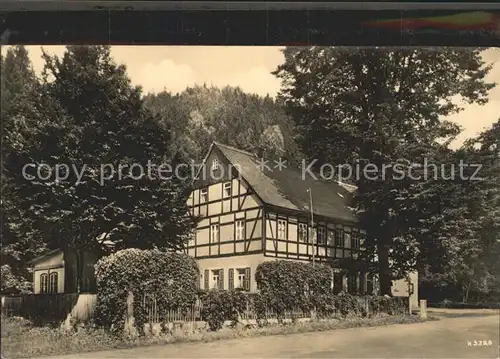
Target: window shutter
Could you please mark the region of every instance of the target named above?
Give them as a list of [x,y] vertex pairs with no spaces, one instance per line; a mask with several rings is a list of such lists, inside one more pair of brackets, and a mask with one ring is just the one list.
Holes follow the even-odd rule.
[[251,281],[250,272],[250,268],[245,268],[245,275],[244,286],[244,290],[249,291],[250,291],[250,279]]
[[204,289],[207,290],[209,289],[209,270],[205,270],[204,273]]
[[228,288],[229,290],[233,290],[234,288],[234,269],[230,268],[228,272],[228,283],[229,287]]
[[225,270],[221,269],[219,271],[219,279],[218,288],[221,290],[225,289],[224,288],[224,271]]

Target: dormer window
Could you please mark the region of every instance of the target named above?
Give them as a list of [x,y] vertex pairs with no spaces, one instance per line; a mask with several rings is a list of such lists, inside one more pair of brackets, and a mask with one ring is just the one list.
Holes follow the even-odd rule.
[[211,168],[212,170],[213,171],[218,170],[220,165],[220,164],[218,160],[219,159],[213,159]]

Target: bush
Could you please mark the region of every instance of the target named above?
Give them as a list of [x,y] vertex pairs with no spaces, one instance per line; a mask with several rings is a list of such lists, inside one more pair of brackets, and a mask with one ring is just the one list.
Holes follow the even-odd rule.
[[331,317],[337,314],[344,316],[350,315],[367,316],[369,312],[373,314],[378,313],[386,313],[390,315],[403,314],[407,312],[408,305],[407,298],[397,297],[381,297],[377,296],[367,297],[359,297],[343,292],[337,296],[333,295],[331,287],[332,274],[331,267],[321,264],[312,265],[311,263],[286,261],[270,261],[260,264],[257,268],[255,276],[260,292],[259,296],[254,298],[254,305],[258,318],[263,318],[266,308],[275,311],[279,319],[283,317],[285,311],[292,311],[296,308],[306,311],[314,309],[318,317],[323,318]]
[[446,299],[441,302],[436,304],[429,303],[429,307],[437,307],[451,309],[500,309],[500,303],[472,303],[454,302]]
[[197,298],[199,283],[199,268],[194,259],[182,253],[171,253],[153,250],[126,249],[101,259],[96,265],[97,296],[96,317],[96,324],[117,331],[123,330],[126,310],[126,301],[129,291],[134,295],[134,315],[136,328],[142,333],[146,317],[146,307],[140,304],[148,298],[155,298],[157,313],[164,313],[168,310],[186,310],[194,304]]
[[398,297],[376,296],[371,296],[368,301],[370,312],[374,314],[383,313],[387,314],[392,315],[406,314],[409,310],[408,305],[408,298],[404,297]]
[[305,311],[315,308],[319,308],[322,312],[326,311],[331,303],[331,268],[327,266],[319,264],[314,266],[310,263],[286,261],[268,261],[260,264],[257,268],[255,276],[259,289],[261,297],[259,300],[264,302],[258,305],[265,305],[266,307],[275,311],[279,318],[283,317],[284,312],[293,310],[299,308]]
[[6,318],[2,316],[1,321],[2,355],[8,358],[26,358],[46,356],[54,356],[72,353],[80,353],[95,350],[101,350],[114,348],[119,346],[123,343],[121,338],[114,336],[103,330],[88,328],[81,328],[76,332],[68,332],[47,326],[43,327],[37,327],[31,322],[18,317],[10,317]]
[[359,316],[366,316],[367,314],[366,310],[359,299],[357,299],[361,297],[356,297],[348,293],[342,293],[337,296],[337,304],[336,306],[342,316],[354,315]]
[[202,302],[202,316],[209,326],[210,330],[216,331],[222,328],[225,321],[232,321],[234,325],[239,321],[239,317],[246,308],[249,300],[247,295],[243,292],[239,291],[211,290],[201,294],[200,298]]

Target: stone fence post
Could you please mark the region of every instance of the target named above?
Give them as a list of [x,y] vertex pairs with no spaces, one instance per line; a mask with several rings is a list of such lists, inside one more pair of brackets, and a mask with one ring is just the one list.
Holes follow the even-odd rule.
[[135,329],[134,322],[134,297],[133,293],[129,291],[128,293],[126,305],[125,321],[124,326],[124,335],[129,337],[134,336],[137,334],[136,327]]
[[425,300],[420,300],[420,318],[425,320],[426,318],[427,320],[427,301]]

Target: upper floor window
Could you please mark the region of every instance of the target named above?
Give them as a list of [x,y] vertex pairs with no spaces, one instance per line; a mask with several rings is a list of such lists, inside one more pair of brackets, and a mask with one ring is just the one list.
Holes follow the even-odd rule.
[[323,245],[326,244],[326,231],[325,227],[318,227],[317,230],[317,244]]
[[349,232],[344,232],[344,247],[347,248],[351,248],[351,233]]
[[344,247],[344,231],[341,229],[336,229],[335,234],[335,246],[338,247]]
[[219,241],[220,236],[219,231],[219,224],[212,224],[210,227],[210,242],[213,243],[218,243]]
[[237,220],[235,223],[235,238],[236,240],[240,240],[245,239],[245,221],[243,220]]
[[40,275],[40,293],[48,293],[49,291],[49,281],[48,274],[44,273]]
[[285,240],[287,236],[287,231],[286,229],[287,225],[287,221],[285,220],[278,220],[277,225],[278,223],[278,231],[277,229],[278,235],[278,239],[282,239]]
[[211,171],[218,170],[220,166],[220,164],[218,160],[219,159],[213,159],[211,169],[213,170]]
[[353,232],[351,236],[351,247],[354,249],[359,249],[360,247],[360,236],[358,232]]
[[224,198],[231,197],[232,195],[232,183],[230,182],[225,182],[223,186],[223,196]]
[[360,233],[359,231],[358,237],[359,235],[360,248],[361,248],[365,245],[366,237],[366,232],[361,231]]
[[49,292],[52,293],[57,293],[58,291],[58,273],[51,273],[49,277]]
[[328,241],[328,245],[332,245],[331,246],[335,245],[335,232],[334,230],[328,229],[327,231]]
[[304,223],[299,223],[298,228],[298,237],[299,241],[303,242],[307,242],[308,238],[308,225]]
[[200,201],[201,203],[205,203],[208,202],[208,189],[206,188],[202,188],[204,189],[200,189]]

